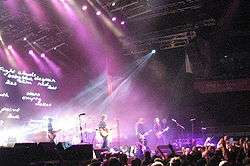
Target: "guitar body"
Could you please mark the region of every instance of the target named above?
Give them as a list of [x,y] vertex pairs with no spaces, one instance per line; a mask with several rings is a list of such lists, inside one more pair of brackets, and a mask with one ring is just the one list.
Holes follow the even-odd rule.
[[56,135],[55,133],[48,133],[48,137],[50,141],[53,141],[55,139]]
[[105,128],[100,128],[99,131],[101,136],[103,137],[107,137],[109,134],[109,129]]
[[166,128],[161,131],[155,133],[155,135],[158,139],[162,138],[163,133],[167,132],[169,129],[169,127]]
[[48,137],[50,141],[54,141],[55,137],[56,139],[56,134],[62,130],[60,128],[59,130],[48,132]]
[[138,147],[137,148],[143,151],[143,152],[149,149],[147,145],[148,143],[146,137],[147,136],[154,130],[150,130],[148,131],[143,134],[141,134],[137,133],[137,136],[139,141],[137,145]]
[[138,133],[137,136],[139,140],[146,140],[146,136],[147,136],[154,130],[150,130],[148,131],[143,134]]

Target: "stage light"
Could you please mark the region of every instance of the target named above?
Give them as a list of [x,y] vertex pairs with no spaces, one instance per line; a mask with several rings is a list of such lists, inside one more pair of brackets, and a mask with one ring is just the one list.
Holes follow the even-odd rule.
[[13,48],[12,45],[8,45],[7,48],[10,50]]
[[22,39],[25,41],[28,39],[25,37]]
[[121,25],[124,25],[125,23],[125,21],[121,21]]
[[101,15],[101,11],[97,11],[96,14],[97,15],[99,15],[97,16]]
[[152,50],[151,53],[154,54],[156,53],[156,50]]
[[113,22],[117,20],[117,18],[116,17],[112,17],[112,20]]
[[29,50],[28,52],[31,56],[32,55],[34,54],[33,50]]
[[87,6],[85,5],[83,5],[82,8],[83,11],[86,11],[87,10]]
[[45,53],[41,53],[40,57],[41,56],[43,59],[45,57]]
[[116,2],[112,2],[112,4],[110,5],[115,6],[116,4]]

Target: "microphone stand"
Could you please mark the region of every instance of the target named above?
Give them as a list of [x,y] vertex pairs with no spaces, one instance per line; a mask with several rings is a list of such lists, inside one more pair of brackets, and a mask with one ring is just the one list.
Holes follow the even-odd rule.
[[175,120],[171,120],[174,121],[176,124],[176,126],[182,128],[184,131],[185,129],[185,127],[180,124]]
[[[80,134],[80,142],[83,143],[84,143],[83,137],[83,133],[82,130],[83,130],[81,122],[81,116],[86,114],[83,113],[81,114],[79,114],[79,120]],[[85,125],[86,127],[86,122]]]
[[194,121],[197,119],[194,118],[189,120],[191,121],[191,130],[192,134],[191,132],[192,137],[192,141],[193,141],[194,129]]
[[182,134],[181,135],[182,138],[183,136],[183,132],[185,129],[185,127],[180,124],[174,119],[171,120],[174,122],[175,122],[176,126],[181,128],[182,129],[181,132],[177,132],[179,133],[178,135],[180,136],[179,134]]

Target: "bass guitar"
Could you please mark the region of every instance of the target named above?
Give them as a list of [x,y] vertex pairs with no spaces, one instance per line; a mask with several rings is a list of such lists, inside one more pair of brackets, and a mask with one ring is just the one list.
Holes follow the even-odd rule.
[[167,132],[169,129],[169,127],[166,127],[166,128],[162,130],[155,133],[155,134],[158,139],[162,137],[163,133]]
[[137,135],[139,140],[145,140],[145,137],[149,135],[153,130],[152,129],[148,131],[143,134],[138,133]]
[[48,133],[48,137],[50,141],[54,141],[55,138],[57,133],[61,131],[61,129],[54,131],[49,131]]
[[113,130],[111,129],[105,128],[101,128],[100,127],[99,132],[102,137],[106,137],[110,134],[110,130]]

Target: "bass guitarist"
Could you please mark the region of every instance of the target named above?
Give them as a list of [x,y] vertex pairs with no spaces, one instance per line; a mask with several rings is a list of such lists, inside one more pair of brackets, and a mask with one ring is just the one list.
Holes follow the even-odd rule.
[[107,115],[103,114],[101,117],[101,119],[98,125],[100,136],[102,137],[103,141],[101,148],[108,148],[108,143],[109,129],[108,131],[106,120],[107,122]]
[[155,142],[154,140],[155,144],[154,142],[155,147],[159,145],[163,145],[164,143],[164,138],[163,140],[164,135],[169,129],[169,127],[163,128],[161,123],[160,118],[156,117],[154,120],[153,125],[154,132]]
[[147,137],[152,131],[153,130],[146,131],[145,128],[144,124],[144,120],[143,118],[139,118],[137,122],[136,123],[135,128],[136,132],[136,136],[138,140],[138,147],[139,145],[138,149],[143,152],[148,151],[149,151],[148,143],[147,138]]
[[52,126],[53,119],[52,118],[48,118],[48,136],[49,142],[55,143],[54,142],[56,141],[54,141],[56,137],[56,135],[60,130],[61,132],[61,129],[57,130],[54,130],[53,128],[53,124]]

